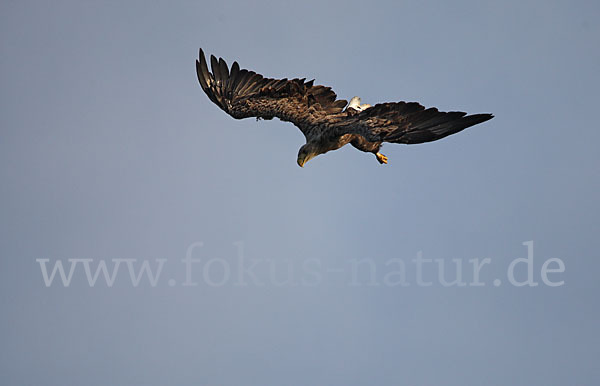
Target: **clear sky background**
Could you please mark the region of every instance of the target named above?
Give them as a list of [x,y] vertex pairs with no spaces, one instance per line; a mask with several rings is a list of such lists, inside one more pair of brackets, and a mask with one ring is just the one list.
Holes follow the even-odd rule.
[[[594,1],[526,1],[254,2],[39,2],[1,1],[0,10],[0,384],[13,385],[599,385],[599,258],[600,128],[596,117],[600,98],[600,6]],[[405,100],[449,110],[495,113],[495,119],[432,144],[383,146],[391,164],[381,167],[372,156],[349,147],[313,159],[301,170],[295,160],[304,138],[290,123],[231,119],[207,99],[197,83],[194,65],[198,47],[270,77],[305,77],[333,87],[341,98],[362,97],[365,103]],[[112,288],[101,281],[91,288],[79,267],[68,288],[57,282],[46,288],[37,259],[50,259],[49,264],[75,258],[99,260],[122,259],[167,259],[157,285],[131,285],[127,272],[119,272]],[[211,278],[217,280],[224,261],[234,270],[238,255],[235,242],[243,242],[245,258],[272,262],[284,278],[288,268],[301,277],[279,286],[264,266],[255,273],[263,285],[235,286],[233,279],[215,288],[202,279],[204,263],[217,258]],[[468,259],[492,259],[481,272],[485,287],[443,287],[430,268],[423,273],[434,285],[418,287],[411,261],[421,251],[423,258],[463,261],[465,281],[472,280]],[[524,242],[534,241],[534,287],[513,287],[505,278],[510,261],[528,256]],[[408,287],[383,285],[381,279],[391,258],[406,261]],[[541,283],[540,266],[549,258],[561,258],[566,270],[549,277],[565,284],[554,288]],[[196,287],[184,286],[183,259],[190,244],[204,242],[193,251]],[[347,263],[366,258],[376,264],[377,286],[364,279],[372,266],[362,265],[355,286]]]

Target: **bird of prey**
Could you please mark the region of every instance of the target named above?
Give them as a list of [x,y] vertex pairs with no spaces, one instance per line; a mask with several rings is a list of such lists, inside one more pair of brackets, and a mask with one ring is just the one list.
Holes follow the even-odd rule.
[[269,120],[275,117],[292,123],[300,129],[306,138],[306,143],[299,149],[297,162],[300,167],[316,156],[341,147],[349,143],[358,150],[373,153],[380,164],[387,164],[388,158],[379,152],[383,142],[413,144],[435,141],[492,118],[491,114],[468,115],[464,112],[441,112],[434,108],[425,108],[417,102],[404,102],[382,103],[373,105],[361,104],[360,97],[353,97],[349,103],[345,100],[338,100],[331,88],[314,84],[314,80],[298,79],[270,79],[247,69],[241,69],[238,63],[234,62],[230,69],[222,58],[210,57],[212,74],[209,70],[204,52],[200,49],[196,67],[198,79],[203,90],[212,101],[233,118],[240,119],[250,117]]

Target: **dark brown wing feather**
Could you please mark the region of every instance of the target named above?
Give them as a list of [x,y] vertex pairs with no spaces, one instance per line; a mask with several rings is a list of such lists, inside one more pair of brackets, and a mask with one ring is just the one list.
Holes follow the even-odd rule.
[[199,50],[199,58],[196,62],[197,75],[202,89],[207,95],[209,99],[234,118],[258,117],[268,119],[275,117],[292,122],[304,132],[308,129],[311,122],[318,122],[325,116],[331,114],[340,114],[347,104],[346,100],[336,100],[337,96],[329,87],[319,85],[313,86],[314,79],[308,82],[303,79],[275,79],[265,78],[261,75],[245,69],[240,69],[238,63],[234,61],[230,72],[226,63],[222,58],[218,59],[211,55],[210,59],[212,72],[210,72],[202,49]]
[[493,114],[482,114],[468,115],[464,112],[441,112],[434,108],[425,109],[422,105],[415,102],[399,102],[395,103],[386,103],[378,104],[353,116],[356,121],[352,126],[346,126],[345,132],[359,134],[369,141],[374,142],[384,142],[414,144],[434,141],[463,130],[469,127],[493,118]]

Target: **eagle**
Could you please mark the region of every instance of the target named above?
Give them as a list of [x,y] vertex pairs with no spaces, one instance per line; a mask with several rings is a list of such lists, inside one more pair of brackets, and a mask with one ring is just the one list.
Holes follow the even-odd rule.
[[301,130],[307,142],[298,150],[297,162],[300,167],[316,156],[342,147],[349,143],[358,150],[374,154],[379,164],[387,164],[388,158],[379,152],[383,143],[418,144],[437,140],[493,118],[493,114],[480,114],[468,115],[461,111],[442,112],[435,108],[427,108],[415,102],[396,102],[380,103],[373,105],[361,104],[361,99],[355,95],[349,102],[338,98],[330,86],[314,85],[314,80],[298,79],[275,79],[267,78],[251,70],[241,69],[238,63],[234,62],[230,70],[224,59],[210,55],[212,73],[208,68],[204,52],[200,49],[196,66],[197,76],[201,87],[210,100],[235,119],[252,118],[269,120],[276,117],[283,121],[291,122]]

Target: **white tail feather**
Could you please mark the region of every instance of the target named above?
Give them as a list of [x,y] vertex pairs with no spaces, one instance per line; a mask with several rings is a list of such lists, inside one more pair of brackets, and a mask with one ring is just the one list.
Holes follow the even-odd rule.
[[360,97],[356,96],[354,96],[350,101],[348,107],[346,108],[352,108],[359,111],[361,110],[360,105],[361,100]]

